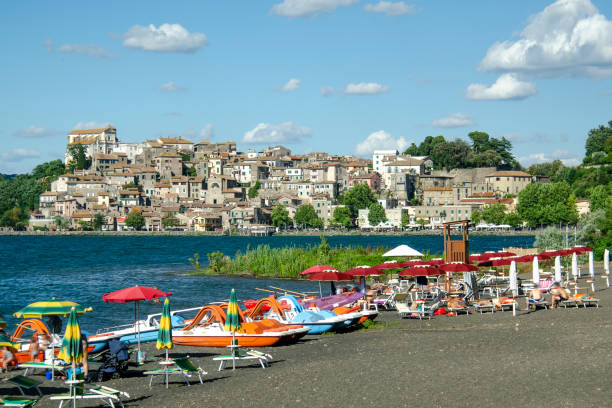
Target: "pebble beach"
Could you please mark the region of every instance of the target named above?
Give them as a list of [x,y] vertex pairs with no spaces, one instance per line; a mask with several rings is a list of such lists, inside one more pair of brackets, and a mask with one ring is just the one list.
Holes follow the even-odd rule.
[[[573,407],[605,407],[612,401],[612,380],[609,370],[612,365],[612,321],[609,310],[612,304],[612,290],[599,288],[595,295],[600,299],[600,307],[529,311],[491,313],[435,317],[431,320],[401,319],[396,311],[381,312],[374,327],[350,332],[306,337],[297,344],[261,350],[274,356],[270,367],[264,370],[255,363],[239,362],[236,370],[226,369],[219,372],[212,357],[226,353],[224,349],[180,347],[171,350],[170,356],[189,356],[192,361],[208,372],[201,385],[195,376],[188,387],[180,375],[171,376],[168,390],[159,378],[155,378],[152,389],[148,387],[149,379],[142,375],[142,371],[160,368],[156,360],[141,366],[131,365],[126,378],[105,381],[105,385],[130,393],[130,398],[124,401],[125,407],[266,407],[270,406],[283,407],[365,407],[427,406],[436,407],[514,407],[527,405]],[[58,406],[48,396],[67,391],[62,381],[48,381],[38,374],[33,377],[43,381],[41,388],[45,396],[38,403],[39,408]],[[19,395],[18,389],[0,380],[0,395]],[[150,357],[161,360],[164,353],[156,350],[153,342],[143,346]],[[86,407],[101,406],[99,402],[79,401],[78,406]]]

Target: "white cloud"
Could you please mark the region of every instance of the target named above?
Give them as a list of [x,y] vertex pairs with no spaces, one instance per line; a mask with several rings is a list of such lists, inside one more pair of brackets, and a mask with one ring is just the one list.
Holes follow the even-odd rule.
[[276,4],[272,7],[271,12],[277,15],[293,18],[296,17],[310,17],[318,15],[322,13],[331,12],[337,8],[349,6],[357,3],[359,0],[285,0],[281,3]]
[[366,139],[357,145],[355,152],[357,155],[364,156],[368,156],[375,150],[387,150],[396,149],[403,152],[410,144],[402,137],[396,139],[390,134],[383,130],[379,130],[370,134]]
[[214,136],[214,127],[213,125],[209,123],[204,126],[201,130],[199,134],[201,138],[211,140]]
[[344,90],[344,94],[365,95],[369,95],[383,93],[388,91],[390,87],[376,83],[368,83],[362,82],[354,85],[353,83],[348,84]]
[[40,152],[36,150],[19,148],[16,148],[0,153],[0,159],[4,161],[11,162],[15,162],[28,159],[36,158],[40,157]]
[[333,95],[334,91],[332,87],[328,86],[323,86],[320,90],[321,96],[326,97]]
[[130,48],[156,52],[183,52],[185,53],[194,52],[208,43],[207,37],[202,33],[191,33],[179,24],[162,24],[158,28],[151,24],[147,27],[137,25],[132,27],[123,35],[124,39],[123,46]]
[[530,22],[520,34],[520,39],[516,41],[506,41],[494,43],[488,50],[479,68],[486,71],[502,71],[529,72],[552,76],[570,74],[580,74],[598,77],[612,75],[612,22],[606,19],[589,0],[558,0],[530,18]]
[[107,122],[85,121],[87,122],[78,122],[78,123],[74,125],[73,130],[90,129],[106,128],[106,127],[112,125],[110,124],[112,123],[108,122]]
[[282,91],[286,92],[295,90],[299,88],[301,84],[301,79],[291,78],[290,80],[283,85],[280,89]]
[[284,122],[286,123],[276,124],[260,123],[253,129],[245,132],[243,139],[244,143],[256,144],[279,143],[299,143],[304,137],[309,137],[312,133],[310,128],[299,126],[291,122]]
[[559,159],[567,166],[578,166],[581,162],[580,158],[573,153],[568,151],[561,150],[557,150],[551,153],[536,153],[521,157],[517,158],[520,164],[526,167],[536,163],[549,162]]
[[449,128],[470,126],[475,124],[475,123],[472,117],[468,115],[460,113],[454,113],[442,118],[437,119],[432,121],[432,126],[436,127],[445,128]]
[[484,84],[476,83],[469,85],[466,91],[466,98],[474,100],[514,100],[523,99],[536,94],[537,90],[535,84],[519,80],[515,74],[506,73],[500,76],[495,83],[488,87]]
[[[63,44],[57,48],[57,51],[63,53],[80,54],[88,56],[103,58],[115,58],[110,52],[102,46],[93,44]],[[49,43],[47,43],[47,47],[50,47]]]
[[17,137],[28,138],[39,138],[57,135],[63,133],[57,130],[51,129],[47,129],[39,127],[34,125],[29,126],[18,130],[13,133],[13,136]]
[[414,13],[415,11],[414,7],[405,3],[402,1],[396,2],[384,1],[380,1],[376,4],[367,4],[364,8],[366,11],[371,12],[385,13],[390,16],[397,16],[407,14]]
[[169,82],[163,84],[160,88],[160,90],[167,92],[171,92],[184,91],[187,89],[178,85],[173,81],[169,81]]

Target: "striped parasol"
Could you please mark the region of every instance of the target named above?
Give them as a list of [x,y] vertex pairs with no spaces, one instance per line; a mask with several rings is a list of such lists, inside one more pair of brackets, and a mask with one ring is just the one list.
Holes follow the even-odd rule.
[[70,314],[73,308],[74,308],[76,314],[80,315],[93,310],[91,307],[86,308],[74,302],[70,301],[51,299],[51,300],[35,302],[21,309],[13,314],[16,318],[41,318],[45,316],[66,316]]
[[164,369],[166,388],[168,388],[168,373],[169,375],[168,366],[169,360],[168,353],[168,349],[171,349],[173,347],[172,336],[172,330],[169,300],[170,299],[166,298],[163,304],[163,308],[158,330],[158,334],[156,346],[157,350],[165,349],[166,357],[165,362],[161,362],[164,364]]
[[7,335],[3,333],[0,333],[0,347],[5,347],[10,348],[15,350],[17,349],[17,345],[13,343]]
[[172,331],[169,301],[167,297],[163,304],[163,308],[159,326],[156,346],[158,350],[165,349],[169,349],[173,348],[172,335]]
[[69,316],[64,335],[61,347],[59,352],[58,357],[66,362],[74,364],[82,361],[83,355],[82,339],[81,334],[80,327],[78,322],[76,310],[73,310]]
[[226,313],[226,318],[224,328],[227,331],[232,331],[232,366],[235,371],[235,359],[238,354],[239,345],[237,343],[235,336],[235,332],[241,328],[240,316],[239,311],[239,307],[237,299],[235,290],[232,288],[228,305]]

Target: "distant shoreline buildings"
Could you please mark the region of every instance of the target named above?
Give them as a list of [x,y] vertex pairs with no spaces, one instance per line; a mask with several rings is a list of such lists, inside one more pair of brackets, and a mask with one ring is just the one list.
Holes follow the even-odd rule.
[[[154,231],[165,229],[162,219],[172,216],[178,221],[171,228],[192,231],[235,231],[247,233],[272,231],[270,214],[276,205],[283,204],[292,218],[300,205],[311,204],[326,226],[332,221],[335,208],[339,206],[337,198],[358,184],[367,184],[375,193],[387,216],[387,221],[375,226],[368,224],[368,209],[360,210],[357,222],[360,229],[400,229],[407,218],[411,227],[423,224],[434,227],[443,222],[470,219],[473,211],[487,204],[503,203],[509,212],[514,210],[518,193],[530,183],[549,181],[520,171],[499,171],[495,168],[458,169],[450,171],[433,171],[433,161],[427,156],[420,157],[406,156],[395,150],[375,150],[371,160],[347,155],[335,155],[322,152],[296,155],[283,146],[271,146],[259,151],[239,152],[234,141],[212,143],[206,140],[195,143],[182,138],[159,138],[138,143],[125,143],[118,140],[116,127],[108,126],[104,128],[75,130],[68,133],[65,163],[73,161],[70,147],[80,145],[91,160],[89,168],[62,175],[51,184],[51,190],[40,195],[39,208],[31,214],[30,227],[56,228],[58,217],[63,217],[67,227],[79,229],[83,222],[91,223],[97,214],[103,214],[103,230],[126,230],[125,220],[130,211],[137,210],[144,216],[144,229]],[[257,182],[259,186],[257,196],[249,198],[248,191]]]

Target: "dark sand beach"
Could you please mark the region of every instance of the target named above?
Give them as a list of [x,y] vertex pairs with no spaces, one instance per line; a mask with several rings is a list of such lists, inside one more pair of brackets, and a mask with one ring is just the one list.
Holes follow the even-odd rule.
[[[130,398],[124,403],[128,407],[260,407],[358,407],[430,406],[435,407],[510,407],[526,406],[597,407],[612,406],[612,320],[611,316],[612,290],[607,289],[596,292],[601,308],[545,310],[529,313],[521,310],[515,318],[511,312],[436,317],[430,321],[400,319],[397,312],[382,312],[375,328],[347,333],[307,337],[296,345],[264,349],[275,357],[270,368],[265,370],[254,364],[241,363],[238,369],[218,372],[213,357],[226,351],[221,349],[181,347],[173,349],[171,355],[187,355],[208,372],[203,385],[193,378],[189,388],[179,375],[172,376],[168,391],[161,383],[161,378],[156,378],[152,390],[141,371],[160,367],[155,361],[142,367],[131,366],[128,378],[106,381],[105,385],[129,392]],[[58,406],[47,395],[66,391],[61,381],[45,381],[41,388],[45,395],[38,407]],[[18,390],[1,381],[0,394],[17,396]],[[145,347],[150,356],[163,356],[150,342]],[[79,402],[78,406],[99,406],[94,403]]]

